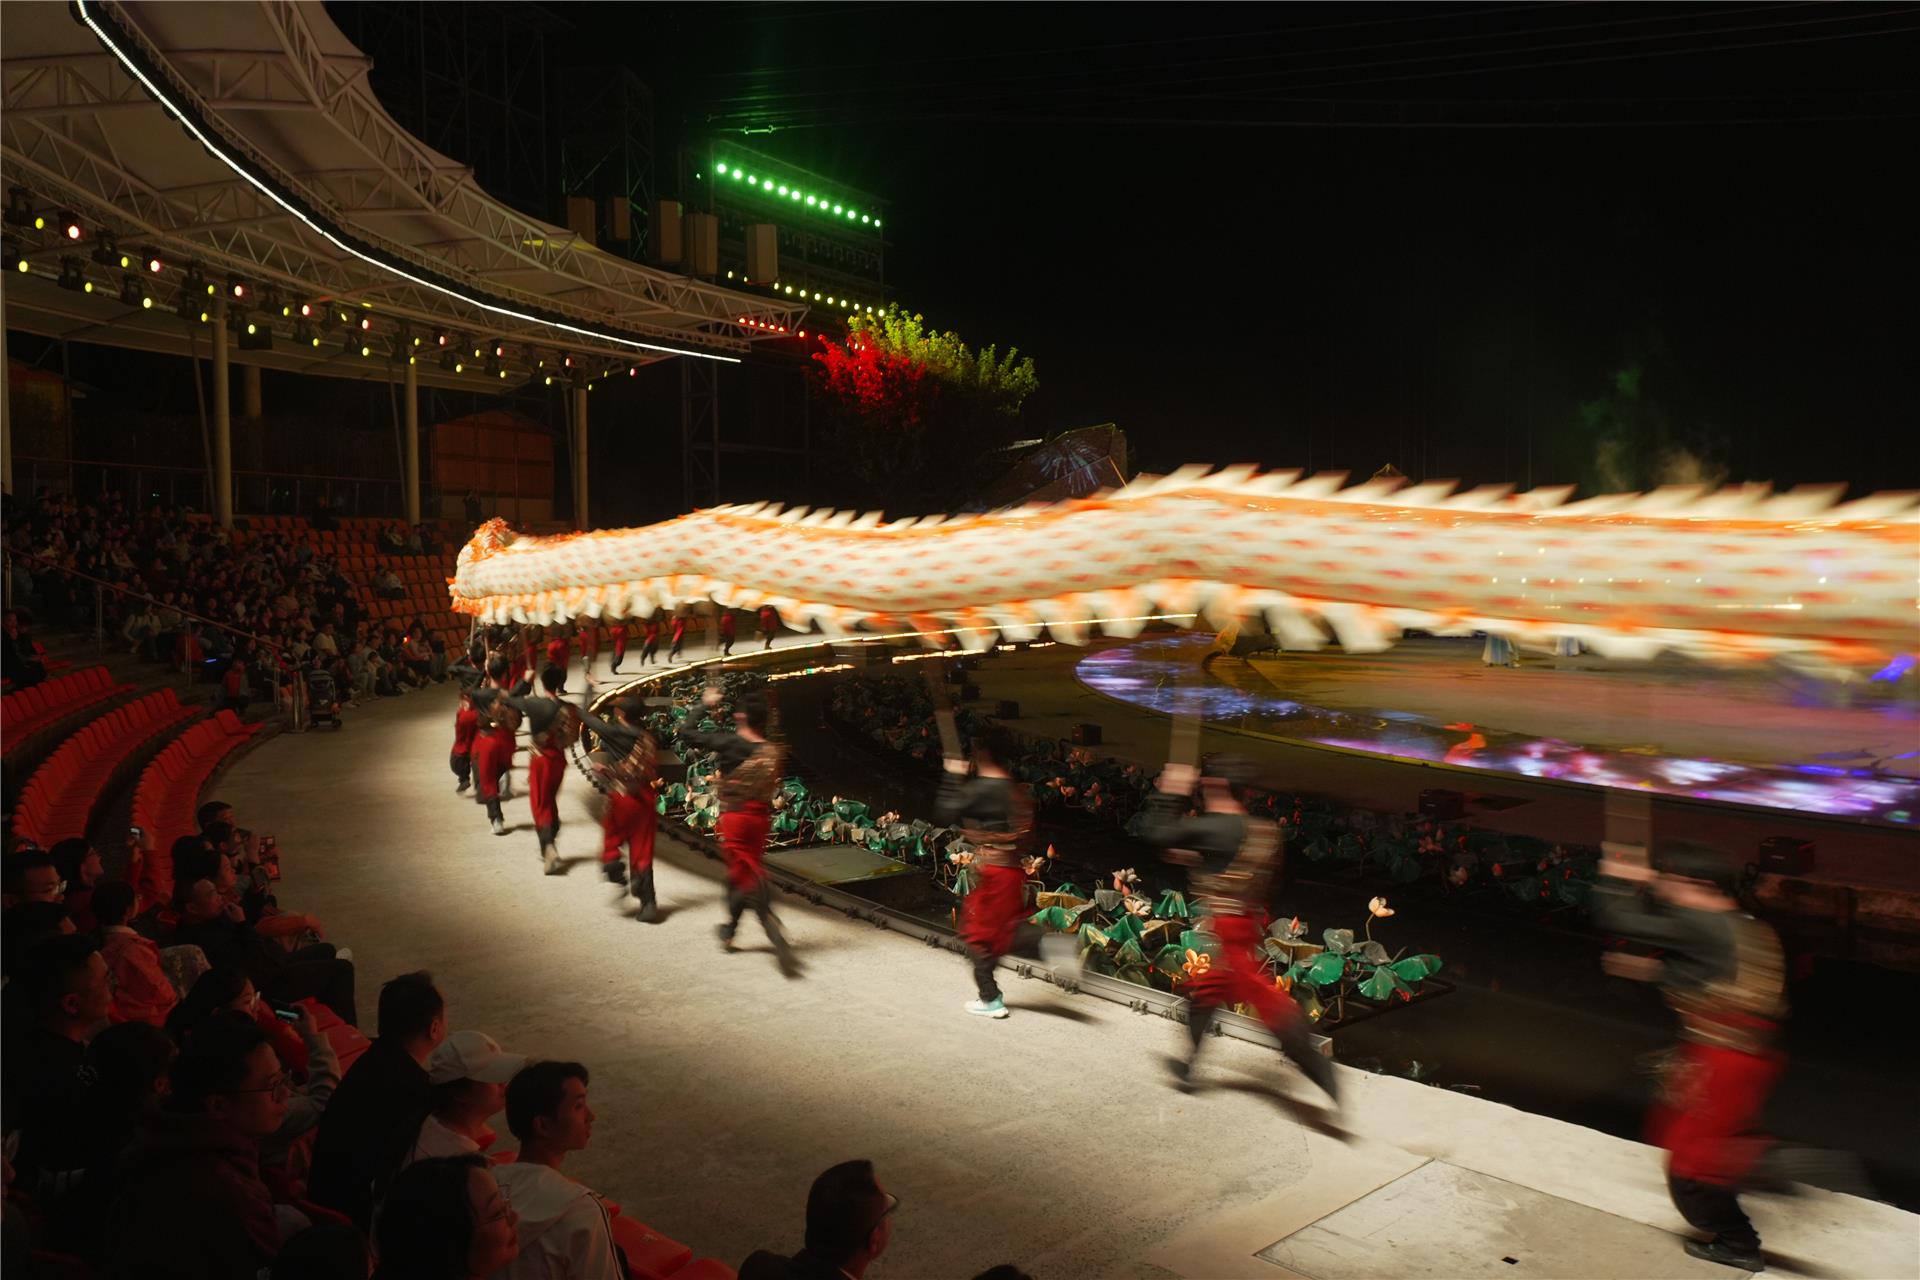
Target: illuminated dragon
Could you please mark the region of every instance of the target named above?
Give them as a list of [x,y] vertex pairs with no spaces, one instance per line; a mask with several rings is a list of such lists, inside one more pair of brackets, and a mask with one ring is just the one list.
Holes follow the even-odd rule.
[[1504,485],[1457,493],[1452,482],[1405,485],[1399,478],[1345,486],[1346,476],[1191,467],[1087,499],[968,515],[905,519],[759,505],[714,507],[652,526],[549,537],[520,536],[497,519],[481,527],[459,555],[452,607],[485,622],[563,622],[576,616],[635,617],[696,600],[749,609],[771,602],[790,624],[831,634],[948,629],[972,647],[1038,634],[1081,643],[1091,627],[1131,636],[1154,616],[1197,614],[1216,627],[1261,618],[1288,648],[1385,649],[1407,629],[1450,635],[1482,631],[1540,647],[1568,637],[1605,656],[1644,658],[1669,650],[1716,662],[1773,657],[1859,668],[1920,652],[1920,494],[1892,492],[1841,504],[1838,486],[1773,493],[1769,486],[1681,487],[1571,501],[1571,487],[1516,492]]

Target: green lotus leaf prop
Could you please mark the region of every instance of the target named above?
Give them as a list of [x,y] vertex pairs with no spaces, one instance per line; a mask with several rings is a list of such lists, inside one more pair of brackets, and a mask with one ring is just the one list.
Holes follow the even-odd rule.
[[1312,986],[1325,987],[1337,984],[1344,975],[1346,967],[1346,957],[1342,954],[1326,952],[1314,957],[1305,963],[1303,976]]
[[1072,932],[1077,925],[1077,917],[1072,916],[1063,908],[1056,906],[1048,906],[1034,913],[1029,919],[1030,923],[1062,932]]
[[1369,976],[1358,985],[1358,992],[1367,998],[1383,1002],[1392,998],[1396,993],[1404,996],[1411,995],[1407,985],[1391,966],[1381,965],[1374,968]]
[[1092,906],[1090,902],[1073,894],[1060,891],[1041,891],[1035,895],[1036,906],[1070,908]]
[[1167,918],[1191,919],[1193,914],[1184,895],[1176,890],[1168,890],[1163,892],[1154,908],[1154,915]]
[[1350,929],[1339,929],[1329,928],[1323,934],[1327,951],[1337,954],[1343,954],[1352,948],[1355,937],[1354,931]]
[[1117,891],[1112,889],[1103,888],[1095,891],[1094,900],[1101,910],[1111,913],[1120,909],[1124,901],[1124,895]]
[[1144,930],[1137,917],[1128,914],[1117,918],[1112,925],[1104,927],[1111,938],[1139,942],[1144,935]]
[[1417,983],[1439,972],[1443,965],[1439,957],[1427,953],[1403,958],[1392,963],[1390,967],[1397,976],[1406,983]]
[[971,867],[962,867],[957,871],[951,886],[951,891],[957,895],[963,897],[973,892],[977,885],[977,876]]

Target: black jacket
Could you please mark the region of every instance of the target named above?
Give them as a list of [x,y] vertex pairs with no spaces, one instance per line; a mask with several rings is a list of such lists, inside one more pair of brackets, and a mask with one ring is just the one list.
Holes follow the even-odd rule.
[[377,1038],[345,1075],[323,1114],[315,1139],[308,1193],[313,1201],[348,1215],[364,1232],[371,1223],[374,1181],[392,1167],[399,1145],[414,1136],[421,1118],[431,1108],[432,1090],[427,1072],[395,1042],[385,1037]]

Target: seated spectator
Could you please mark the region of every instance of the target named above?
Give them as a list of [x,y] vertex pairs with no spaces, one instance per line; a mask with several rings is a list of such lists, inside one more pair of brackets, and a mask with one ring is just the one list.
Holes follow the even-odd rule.
[[528,1062],[524,1055],[506,1053],[494,1039],[474,1030],[451,1033],[435,1050],[426,1067],[433,1087],[431,1112],[423,1119],[404,1163],[445,1156],[482,1153],[496,1138],[486,1122],[506,1105],[506,1086]]
[[192,1038],[172,1068],[170,1092],[164,1104],[145,1111],[122,1160],[117,1189],[104,1225],[110,1274],[128,1280],[254,1280],[279,1249],[280,1237],[272,1197],[259,1172],[259,1144],[283,1122],[290,1083],[265,1036],[247,1019],[224,1016],[208,1023]]
[[433,656],[422,632],[417,628],[410,631],[402,645],[402,658],[407,668],[418,684],[424,685],[434,679]]
[[389,567],[381,571],[375,580],[375,593],[385,599],[402,599],[406,594],[403,582],[393,568]]
[[372,1263],[366,1240],[356,1228],[342,1224],[324,1224],[310,1227],[290,1237],[280,1251],[268,1273],[268,1280],[366,1280]]
[[107,1023],[111,996],[106,964],[92,939],[78,935],[44,936],[26,947],[13,966],[6,1001],[4,1096],[0,1101],[0,1129],[20,1132],[20,1146],[12,1162],[26,1187],[35,1188],[41,1178],[80,1168],[86,1156],[84,1138],[73,1122],[83,1111],[87,1075],[83,1068],[88,1043]]
[[380,1263],[373,1280],[477,1280],[506,1275],[518,1252],[516,1236],[517,1216],[479,1155],[425,1159],[410,1166],[397,1177],[384,1203],[376,1243]]
[[332,532],[339,528],[338,521],[333,512],[328,497],[322,493],[316,500],[309,522],[313,529],[320,532]]
[[8,608],[0,618],[0,672],[8,677],[16,690],[30,688],[47,678],[45,668],[31,636],[24,631],[17,611]]
[[101,951],[107,965],[113,988],[109,1017],[116,1023],[139,1022],[161,1027],[180,999],[166,975],[159,946],[127,925],[135,900],[135,889],[125,881],[108,881],[94,893],[92,907],[99,930]]
[[200,974],[169,1018],[166,1029],[181,1043],[186,1043],[198,1029],[220,1013],[235,1012],[253,1020],[267,1036],[282,1064],[298,1076],[306,1067],[307,1049],[298,1032],[275,1016],[272,1006],[262,1002],[256,989],[242,970],[217,966]]
[[86,840],[74,838],[57,842],[50,851],[66,887],[63,901],[69,916],[73,919],[76,932],[95,933],[95,921],[91,906],[93,895],[104,874],[104,865],[100,854]]
[[814,1180],[807,1199],[805,1247],[790,1258],[760,1250],[747,1258],[738,1271],[738,1280],[860,1280],[872,1263],[884,1253],[891,1239],[891,1216],[900,1201],[880,1188],[871,1161],[854,1159],[829,1168]]
[[624,1280],[628,1270],[613,1243],[608,1213],[597,1195],[560,1171],[567,1153],[587,1149],[595,1117],[588,1101],[588,1071],[581,1063],[546,1061],[531,1064],[518,1073],[507,1087],[506,1108],[509,1129],[522,1144],[516,1161],[496,1167],[495,1176],[518,1218],[519,1257],[499,1274],[499,1280]]
[[446,1035],[444,999],[427,972],[405,973],[383,985],[379,998],[377,1038],[346,1073],[318,1127],[308,1191],[311,1200],[348,1216],[365,1231],[372,1218],[372,1193],[375,1180],[397,1163],[403,1147],[417,1136],[419,1118],[431,1110],[433,1097],[426,1064]]
[[62,902],[19,902],[0,913],[0,954],[0,972],[10,977],[20,966],[27,951],[44,939],[76,933],[74,925]]
[[24,902],[62,902],[64,897],[64,881],[52,854],[30,845],[7,855],[0,899],[6,908]]
[[99,1032],[88,1045],[84,1064],[91,1077],[85,1120],[90,1150],[85,1166],[89,1180],[97,1189],[111,1182],[114,1164],[131,1139],[142,1111],[166,1098],[170,1089],[169,1073],[177,1055],[175,1041],[160,1028],[141,1022],[112,1025]]
[[235,885],[231,863],[208,850],[205,855],[217,864],[211,875],[199,874],[189,880],[187,870],[176,871],[175,909],[180,917],[174,941],[199,947],[216,967],[238,968],[248,974],[257,990],[287,1004],[309,997],[317,998],[348,1023],[357,1023],[353,965],[329,943],[314,942],[291,952],[248,926],[238,905],[223,896]]

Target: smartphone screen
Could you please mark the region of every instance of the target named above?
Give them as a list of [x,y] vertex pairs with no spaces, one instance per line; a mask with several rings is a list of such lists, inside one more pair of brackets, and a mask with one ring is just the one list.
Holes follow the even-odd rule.
[[297,1011],[283,1008],[274,1008],[274,1014],[279,1020],[291,1024],[298,1023],[300,1016]]

